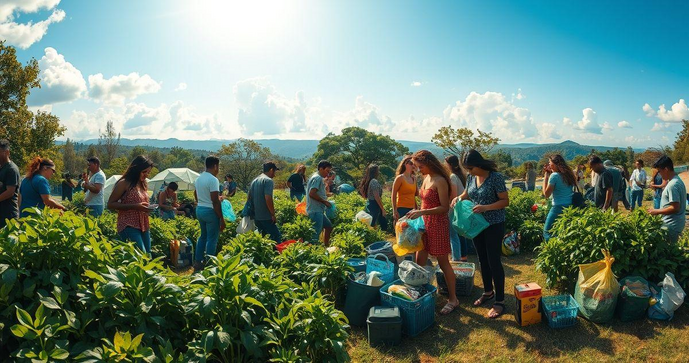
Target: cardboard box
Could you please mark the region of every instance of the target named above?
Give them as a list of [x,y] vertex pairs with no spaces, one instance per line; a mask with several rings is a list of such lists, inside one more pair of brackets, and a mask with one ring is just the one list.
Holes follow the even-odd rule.
[[542,318],[542,310],[540,302],[542,294],[542,289],[537,283],[529,283],[523,284],[515,285],[514,292],[516,299],[516,305],[515,316],[517,323],[521,326],[525,326],[540,323]]

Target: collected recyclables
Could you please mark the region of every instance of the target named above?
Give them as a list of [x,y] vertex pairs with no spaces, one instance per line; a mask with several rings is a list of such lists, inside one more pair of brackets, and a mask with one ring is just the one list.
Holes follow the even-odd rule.
[[[474,287],[475,267],[475,263],[467,262],[451,261],[451,265],[455,275],[456,280],[455,285],[455,292],[457,296],[470,296]],[[447,286],[443,272],[438,265],[436,272],[436,279],[441,294],[448,294]]]
[[336,218],[337,212],[337,210],[335,202],[331,200],[329,200],[330,206],[325,211],[325,215],[331,220],[335,218]]
[[516,299],[516,305],[515,316],[517,323],[521,326],[525,326],[540,323],[542,319],[540,304],[542,289],[537,283],[527,283],[523,284],[515,285],[514,292]]
[[221,206],[223,218],[227,221],[232,222],[236,221],[237,218],[235,213],[231,204],[228,200],[227,201],[226,199],[222,201]]
[[368,336],[368,341],[370,345],[374,347],[386,345],[392,346],[401,344],[402,326],[402,319],[399,308],[395,306],[393,307],[374,306],[370,308],[367,320]]
[[514,231],[510,231],[503,239],[502,248],[502,252],[504,256],[509,256],[516,255],[520,253],[520,245],[519,234]]
[[620,280],[621,289],[616,310],[617,315],[621,321],[626,322],[642,319],[646,314],[652,295],[648,281],[638,276],[629,276]]
[[464,200],[455,204],[452,222],[452,226],[458,234],[467,238],[472,239],[476,237],[480,233],[489,226],[489,224],[484,217],[480,214],[473,213],[474,204],[468,200]]
[[365,248],[365,250],[368,256],[379,254],[383,254],[391,260],[396,262],[396,255],[390,242],[384,241],[379,241],[373,243]]
[[620,286],[613,273],[611,267],[614,259],[607,250],[603,250],[604,260],[588,264],[579,265],[579,274],[575,289],[575,293],[574,297],[579,305],[580,312],[582,316],[595,323],[604,323],[610,321],[614,315],[620,290]]
[[658,284],[660,290],[653,295],[657,302],[650,307],[648,311],[649,318],[657,320],[669,320],[673,318],[675,312],[683,303],[686,294],[674,277],[674,274],[668,272],[665,276],[664,280]]
[[395,296],[388,292],[389,288],[394,285],[402,285],[402,280],[398,280],[383,286],[380,290],[381,301],[383,306],[394,307],[399,307],[402,318],[402,331],[407,335],[412,337],[416,336],[431,326],[435,320],[435,297],[437,289],[432,285],[429,284],[422,286],[429,292],[415,300],[411,301]]
[[347,294],[343,311],[346,317],[348,318],[350,325],[357,326],[363,326],[366,322],[367,316],[371,307],[380,305],[380,292],[381,286],[371,286],[364,283],[357,282],[354,275],[350,275],[347,284]]
[[577,320],[579,306],[574,298],[570,295],[559,295],[557,296],[546,296],[541,298],[543,313],[546,317],[548,323],[551,328],[564,328],[574,326]]
[[387,283],[391,282],[394,278],[395,268],[395,264],[386,256],[382,254],[372,255],[366,258],[366,275],[376,271],[381,273],[380,279]]
[[372,226],[373,217],[371,215],[364,211],[359,211],[355,216],[353,220],[358,221],[370,227]]
[[413,286],[421,286],[430,283],[431,279],[431,272],[425,268],[419,265],[412,261],[405,260],[400,263],[399,267],[398,272],[399,277],[405,284]]
[[422,238],[425,227],[423,218],[410,219],[405,216],[399,219],[395,226],[396,240],[392,247],[397,256],[402,256],[419,251],[423,250],[424,246]]
[[366,268],[366,260],[363,258],[350,258],[347,260],[347,264],[354,269],[354,273],[363,272],[365,272]]

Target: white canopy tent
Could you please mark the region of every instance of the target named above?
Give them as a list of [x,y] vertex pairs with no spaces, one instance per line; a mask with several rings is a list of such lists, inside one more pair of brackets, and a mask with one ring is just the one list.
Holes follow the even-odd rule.
[[[103,191],[104,195],[105,202],[107,205],[108,200],[114,189],[115,185],[120,179],[123,175],[113,175],[107,179],[105,183]],[[147,182],[151,181],[147,178]]]
[[180,191],[195,190],[195,186],[194,184],[199,175],[199,174],[187,168],[170,168],[160,172],[148,182],[148,189],[154,192],[158,192],[163,184],[168,184],[175,181],[178,185]]

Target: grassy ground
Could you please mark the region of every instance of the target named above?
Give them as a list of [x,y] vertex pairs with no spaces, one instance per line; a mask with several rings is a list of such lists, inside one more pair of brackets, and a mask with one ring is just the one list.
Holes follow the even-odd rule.
[[[534,270],[533,254],[523,254],[515,257],[503,258],[506,274],[506,293],[507,313],[495,321],[484,317],[487,312],[487,307],[474,308],[471,303],[482,294],[480,274],[477,270],[473,294],[469,297],[460,297],[460,307],[447,317],[436,314],[436,322],[431,328],[414,338],[403,337],[401,346],[380,349],[369,347],[365,328],[352,328],[349,346],[349,352],[354,362],[447,362],[480,361],[629,361],[689,361],[689,310],[685,307],[680,308],[671,322],[656,322],[645,319],[641,321],[626,323],[615,320],[610,324],[596,325],[579,317],[576,327],[559,330],[550,329],[546,323],[520,328],[514,320],[515,302],[513,288],[515,284],[533,282],[545,286],[544,276]],[[438,313],[446,301],[445,297],[439,296],[436,301]],[[556,295],[555,291],[544,290],[544,295]],[[472,262],[477,263],[475,256],[469,256]]]

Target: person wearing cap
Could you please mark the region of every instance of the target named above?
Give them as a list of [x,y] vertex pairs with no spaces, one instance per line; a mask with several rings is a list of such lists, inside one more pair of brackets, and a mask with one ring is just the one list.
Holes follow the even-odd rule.
[[307,185],[306,211],[308,216],[314,224],[315,233],[312,238],[313,243],[318,241],[321,231],[325,230],[324,239],[324,246],[329,246],[330,235],[333,229],[331,221],[325,214],[326,209],[332,207],[327,198],[325,178],[329,175],[332,168],[332,164],[326,160],[321,160],[318,165],[317,170],[309,179]]
[[597,207],[606,210],[610,208],[612,204],[614,191],[613,186],[613,178],[612,174],[604,165],[602,160],[597,156],[591,156],[589,160],[589,168],[597,175],[594,186],[594,202]]
[[82,176],[82,187],[85,191],[84,202],[91,216],[98,218],[103,212],[105,203],[103,190],[106,180],[105,173],[100,168],[100,159],[94,156],[87,159],[87,166],[88,174],[84,173]]
[[10,160],[10,142],[3,138],[0,142],[0,229],[6,227],[6,220],[18,218],[19,214],[18,203],[18,187],[20,179],[20,173],[17,165]]
[[606,160],[603,164],[606,170],[610,173],[612,177],[613,197],[611,206],[615,212],[617,212],[619,203],[624,197],[624,192],[626,188],[625,181],[620,170],[615,166],[611,160]]
[[675,172],[673,162],[668,156],[663,155],[655,162],[653,166],[667,183],[662,192],[660,206],[660,208],[653,208],[648,210],[649,214],[654,215],[661,215],[664,227],[667,231],[667,240],[672,243],[678,242],[679,238],[685,227],[686,219],[685,215],[687,198],[686,186],[681,179]]
[[281,233],[276,224],[276,219],[273,196],[274,187],[274,183],[273,179],[278,171],[280,170],[274,162],[267,162],[263,164],[263,173],[253,180],[250,185],[248,199],[247,203],[251,203],[254,215],[254,221],[257,228],[261,234],[269,235],[271,239],[277,243],[282,243],[282,238]]
[[64,211],[66,208],[58,202],[51,198],[50,193],[50,186],[48,181],[56,172],[55,165],[52,160],[39,157],[36,157],[29,163],[25,177],[22,181],[19,190],[20,217],[25,217],[29,214],[28,209],[34,207],[41,209],[48,207]]

